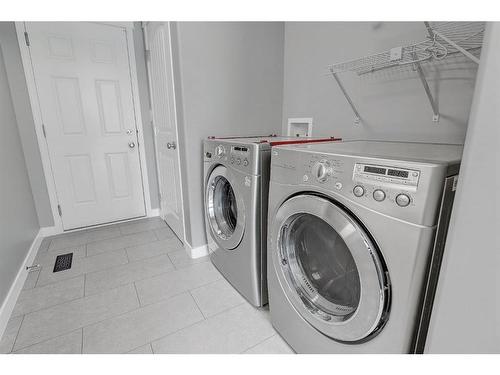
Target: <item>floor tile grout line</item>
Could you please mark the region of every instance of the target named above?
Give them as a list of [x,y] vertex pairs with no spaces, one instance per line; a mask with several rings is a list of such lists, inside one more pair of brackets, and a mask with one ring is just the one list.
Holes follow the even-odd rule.
[[[38,288],[37,287],[38,283],[40,276],[40,275],[42,271],[43,267],[41,264],[40,269],[38,273],[36,281],[33,288],[32,289]],[[17,299],[16,302],[17,304]]]
[[[146,278],[134,280],[133,281],[118,285],[111,288],[102,290],[96,293],[90,294],[86,294],[86,276],[93,273],[108,270],[105,269],[89,273],[83,273],[79,275],[47,284],[36,288],[38,290],[42,288],[50,286],[55,284],[69,281],[77,278],[84,277],[84,293],[83,297],[80,297],[58,303],[53,305],[47,306],[37,310],[34,310],[24,314],[25,315],[29,315],[33,313],[42,311],[51,308],[80,299],[88,298],[89,297],[98,295],[118,288],[123,287],[136,282],[145,280],[163,275],[176,270],[172,268],[163,272]],[[16,316],[10,316],[13,317],[18,317]],[[34,288],[29,290],[34,290]],[[151,303],[153,304],[157,302]]]
[[86,296],[86,275],[88,274],[83,274],[83,283],[84,281],[83,288],[83,298],[87,297]]
[[201,320],[198,321],[184,327],[178,329],[166,335],[152,341],[151,342],[152,347],[153,349],[153,353],[155,353],[154,350],[153,343],[162,340],[167,337],[171,335],[175,334],[181,331],[189,328],[206,321],[224,312],[226,312],[230,310],[240,306],[244,304],[245,302],[242,303],[226,309],[205,319]]
[[[32,347],[36,345],[43,344],[51,340],[53,340],[72,333],[82,329],[83,328],[76,328],[58,335],[32,344],[27,345],[17,349],[16,351],[12,351],[12,354],[15,354],[22,350]],[[83,336],[83,331],[82,334]]]
[[[121,287],[124,287],[130,284],[133,284],[138,296],[137,286],[134,284],[138,281],[144,281],[153,278],[161,276],[178,270],[170,269],[163,272],[146,278],[134,280],[133,281],[118,285],[112,288],[102,290],[96,293],[90,294],[86,294],[86,276],[99,271],[88,273],[84,273],[76,276],[61,280],[38,287],[36,288],[38,289],[42,288],[59,283],[66,282],[77,278],[84,277],[84,293],[83,297],[80,297],[58,303],[53,305],[47,306],[37,310],[34,310],[22,315],[29,315],[33,313],[56,307],[62,305],[66,303],[73,302],[77,300],[99,295],[100,294],[108,292]],[[167,300],[175,296],[198,289],[221,280],[221,278],[210,281],[209,283],[198,286],[192,289],[189,289],[184,291],[148,304],[140,304],[141,307],[149,306],[154,304],[160,302]],[[18,317],[16,316],[10,316],[13,317]],[[107,270],[105,269],[100,271]],[[30,290],[34,290],[34,288]]]
[[275,330],[274,334],[266,338],[261,341],[260,341],[254,345],[251,346],[247,348],[240,352],[240,354],[243,354],[252,349],[268,340],[269,340],[277,335],[277,333]]
[[203,312],[201,308],[196,300],[196,299],[192,293],[191,294],[191,290],[187,291],[193,300],[197,308],[200,312],[204,319],[205,321],[207,318]]
[[139,306],[142,306],[141,302],[137,288],[135,281],[131,284],[133,284],[136,295],[137,301],[138,299]]
[[[115,319],[127,314],[138,311],[138,310],[164,302],[179,296],[183,294],[190,294],[188,290],[173,295],[165,299],[162,299],[153,303],[142,305],[139,302],[139,306],[130,310],[125,311],[107,318],[93,322],[89,324],[64,332],[59,335],[47,338],[47,339],[37,342],[31,344],[17,349],[17,351],[43,342],[63,336],[79,329],[82,329],[82,341],[83,339],[84,329],[89,327],[95,325],[105,322],[105,321]],[[214,317],[222,313],[223,313],[247,303],[246,301],[239,304],[223,310],[205,319],[200,320],[195,322],[194,323],[178,329],[166,335],[151,341],[151,345],[153,349],[153,342],[160,340],[183,329],[190,327],[196,324]],[[19,334],[22,324],[22,322],[19,328],[18,333]],[[82,345],[82,354],[86,354],[83,351],[83,342]],[[126,284],[119,287],[123,287],[130,284]],[[27,314],[22,318],[24,323],[24,318]],[[202,317],[205,316],[201,312]],[[13,349],[15,346],[14,342]],[[112,290],[117,288],[113,288]],[[17,342],[17,335],[16,340]]]
[[[139,297],[139,306],[135,308],[104,319],[93,322],[87,325],[81,327],[83,336],[83,329],[92,325],[100,323],[109,319],[113,319],[131,312],[139,310],[146,307],[161,303],[178,296],[186,293],[190,293],[191,290],[199,288],[217,281],[222,278],[218,278],[217,280],[213,280],[207,283],[200,285],[195,288],[185,290],[167,297],[148,304],[141,304]],[[130,283],[122,285],[88,296],[82,297],[69,301],[67,301],[38,310],[37,311],[45,310],[51,308],[80,299],[86,298],[110,291],[115,289],[129,285]],[[209,317],[213,317],[238,306],[246,302],[242,302],[242,303],[229,308],[215,314]],[[34,313],[35,311],[23,315],[23,322],[25,316]],[[151,277],[152,278],[161,276],[163,274],[159,274]],[[68,333],[72,331],[67,331],[58,336],[60,336]],[[52,338],[45,339],[41,342],[51,339]],[[73,278],[79,277],[82,275],[78,275]],[[19,327],[18,334],[21,328],[21,326]],[[62,280],[60,281],[65,281],[70,279]],[[134,288],[136,288],[135,284],[134,280]],[[138,294],[137,288],[136,290],[137,296]],[[202,316],[204,316],[200,309]],[[34,343],[30,345],[37,344]],[[168,272],[162,273],[164,274]],[[19,350],[23,348],[19,348]],[[16,340],[17,342],[17,335]]]
[[21,330],[26,315],[23,315],[21,321],[21,322],[17,331],[15,340],[14,341],[11,348],[10,353],[12,353],[13,352],[19,336],[19,334]]

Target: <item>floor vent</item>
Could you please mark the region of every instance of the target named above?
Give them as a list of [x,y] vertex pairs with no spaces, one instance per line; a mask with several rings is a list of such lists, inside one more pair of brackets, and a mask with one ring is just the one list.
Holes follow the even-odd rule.
[[67,254],[63,254],[56,257],[55,263],[53,271],[54,273],[57,272],[67,270],[71,268],[72,264],[73,253],[69,253]]

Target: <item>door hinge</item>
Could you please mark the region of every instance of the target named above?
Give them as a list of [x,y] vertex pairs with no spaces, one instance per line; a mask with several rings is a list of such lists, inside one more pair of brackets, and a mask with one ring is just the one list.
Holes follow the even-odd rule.
[[46,130],[44,124],[42,124],[42,130],[44,138],[48,138],[46,136]]
[[62,209],[60,205],[57,206],[58,210],[59,216],[62,216]]
[[29,46],[30,46],[30,42],[28,32],[25,31],[24,33],[25,41],[26,45]]
[[145,49],[145,57],[146,61],[150,61],[151,54],[149,49]]

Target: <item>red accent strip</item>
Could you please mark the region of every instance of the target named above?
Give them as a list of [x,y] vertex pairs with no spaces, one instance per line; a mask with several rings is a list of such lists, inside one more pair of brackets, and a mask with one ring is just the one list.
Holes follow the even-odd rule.
[[264,138],[277,137],[277,135],[275,134],[269,134],[267,135],[259,135],[241,136],[235,136],[223,137],[209,136],[208,139],[232,139],[251,138]]
[[305,140],[296,140],[282,141],[270,142],[271,146],[283,145],[292,144],[316,143],[321,142],[325,142],[340,141],[343,139],[341,138],[330,137],[330,138],[317,139]]

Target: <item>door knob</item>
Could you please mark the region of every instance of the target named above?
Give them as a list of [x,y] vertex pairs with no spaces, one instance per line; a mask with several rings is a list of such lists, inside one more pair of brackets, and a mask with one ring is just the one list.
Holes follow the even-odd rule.
[[171,142],[167,143],[167,148],[170,149],[174,149],[175,151],[176,147],[176,143],[175,142],[169,143]]
[[135,143],[133,142],[131,142],[127,145],[131,148],[134,148],[135,147]]

